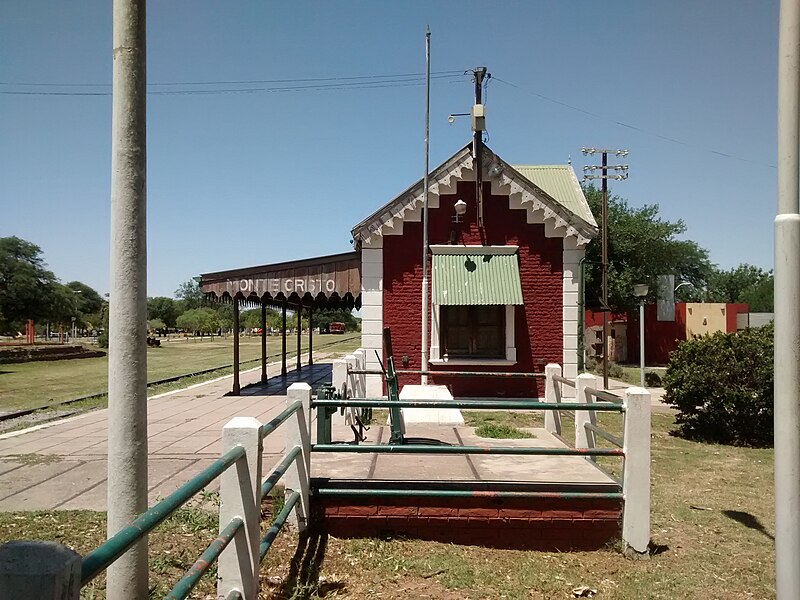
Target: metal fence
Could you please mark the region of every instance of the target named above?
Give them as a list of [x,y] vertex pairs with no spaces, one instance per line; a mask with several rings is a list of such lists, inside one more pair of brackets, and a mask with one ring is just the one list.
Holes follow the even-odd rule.
[[[219,458],[174,492],[144,512],[132,523],[83,557],[62,546],[49,542],[11,542],[0,548],[3,560],[28,563],[28,567],[8,576],[3,575],[0,596],[25,600],[47,597],[62,600],[78,600],[81,589],[111,565],[141,539],[217,478],[220,482],[219,534],[165,597],[171,599],[185,599],[207,571],[217,562],[217,598],[254,600],[258,597],[260,564],[278,533],[288,520],[301,531],[307,527],[309,514],[310,439],[307,418],[310,409],[311,389],[307,383],[295,383],[288,388],[287,408],[265,425],[251,417],[236,417],[223,427],[223,452]],[[269,475],[262,479],[263,441],[283,423],[287,429],[285,453]],[[261,537],[261,508],[263,500],[282,478],[285,483],[285,504],[265,535]]]
[[[546,430],[561,440],[565,446],[552,448],[487,446],[446,446],[429,444],[359,445],[314,444],[311,452],[465,455],[572,456],[584,458],[611,477],[619,485],[620,493],[570,492],[563,497],[592,497],[615,498],[623,500],[622,538],[625,545],[637,553],[646,553],[650,539],[650,394],[646,389],[630,387],[620,396],[598,389],[595,375],[583,374],[571,379],[563,376],[562,367],[556,363],[547,365],[544,373],[487,373],[465,372],[459,376],[545,377],[545,399],[498,399],[488,398],[457,400],[387,400],[383,398],[367,398],[357,393],[366,389],[365,376],[381,372],[365,369],[364,351],[360,350],[341,361],[334,361],[333,383],[345,400],[318,400],[311,403],[317,410],[333,407],[345,407],[348,411],[360,407],[383,408],[453,408],[469,410],[542,410]],[[407,491],[375,488],[355,490],[337,489],[319,489],[321,495],[350,494],[446,496],[442,490]],[[615,435],[597,424],[597,414],[620,415],[622,435]],[[621,457],[620,477],[616,477],[597,464],[597,457]],[[561,420],[565,415],[574,419],[574,439],[566,439]],[[561,399],[563,386],[575,389],[575,398],[565,402]],[[451,494],[469,496],[475,495],[475,489]],[[536,496],[537,492],[513,492],[523,496]],[[598,447],[598,438],[608,443]]]

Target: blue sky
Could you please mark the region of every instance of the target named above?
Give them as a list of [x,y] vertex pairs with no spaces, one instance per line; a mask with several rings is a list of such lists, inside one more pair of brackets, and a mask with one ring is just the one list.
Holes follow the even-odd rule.
[[[188,85],[194,83],[391,75],[424,72],[424,26],[432,29],[432,71],[455,73],[484,64],[494,77],[487,89],[488,144],[509,163],[565,163],[570,154],[578,174],[587,160],[578,152],[582,145],[629,148],[630,178],[612,188],[635,205],[658,203],[665,218],[685,220],[689,237],[708,249],[713,261],[726,269],[744,262],[772,268],[772,224],[775,212],[777,0],[505,2],[222,2],[169,0],[148,3],[148,79],[152,91],[251,89],[309,84],[276,83]],[[171,295],[179,283],[199,273],[348,251],[350,227],[422,176],[424,88],[412,80],[400,86],[272,92],[156,95],[148,96],[148,295]],[[105,293],[108,289],[111,97],[52,93],[109,93],[111,77],[111,1],[5,0],[0,9],[0,236],[16,235],[40,245],[52,270],[64,281],[79,279]],[[468,75],[435,79],[431,93],[431,165],[437,165],[470,140],[468,119],[448,125],[448,113],[469,111],[473,88]],[[29,86],[22,83],[99,84],[95,86]]]

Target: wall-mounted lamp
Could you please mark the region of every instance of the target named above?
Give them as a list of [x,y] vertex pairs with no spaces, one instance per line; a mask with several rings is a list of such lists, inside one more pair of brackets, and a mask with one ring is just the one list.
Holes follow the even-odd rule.
[[455,215],[451,218],[453,223],[458,223],[462,222],[463,215],[466,213],[467,207],[467,203],[460,199],[454,204]]

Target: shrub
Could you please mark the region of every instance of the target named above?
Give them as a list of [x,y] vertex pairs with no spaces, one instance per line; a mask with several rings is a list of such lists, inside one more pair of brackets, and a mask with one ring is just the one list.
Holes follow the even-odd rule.
[[[619,365],[610,361],[608,369],[608,373],[609,377],[616,379],[622,380],[625,376],[625,372],[623,368]],[[601,373],[602,371],[602,364],[601,366]]]
[[645,372],[645,385],[648,387],[662,387],[662,379],[657,372]]
[[103,348],[109,348],[109,339],[107,330],[102,330],[104,331],[100,332],[97,338],[98,347]]
[[678,409],[676,421],[679,426],[678,433],[686,438],[711,442],[740,445],[767,446],[773,444],[773,325],[749,329],[734,333],[717,333],[683,342],[672,354],[663,380],[666,390],[664,401]]

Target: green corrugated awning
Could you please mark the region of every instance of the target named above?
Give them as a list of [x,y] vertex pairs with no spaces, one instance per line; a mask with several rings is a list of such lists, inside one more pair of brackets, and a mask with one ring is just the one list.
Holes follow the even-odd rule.
[[517,254],[505,252],[492,252],[492,247],[486,247],[485,250],[474,252],[467,250],[463,253],[454,253],[452,245],[447,253],[437,253],[433,247],[432,266],[432,300],[434,304],[443,305],[522,305],[523,301]]

